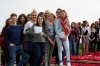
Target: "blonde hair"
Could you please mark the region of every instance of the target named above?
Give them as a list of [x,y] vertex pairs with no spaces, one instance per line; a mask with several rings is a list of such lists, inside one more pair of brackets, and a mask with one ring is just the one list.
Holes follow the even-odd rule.
[[50,13],[49,17],[51,14],[54,18],[55,20],[56,16],[52,13]]
[[68,15],[66,11],[65,10],[61,10],[61,12],[63,12],[67,15],[64,17],[68,19]]
[[79,28],[79,25],[76,21],[75,24],[75,28]]
[[37,13],[36,9],[35,11],[34,9],[31,13],[31,15],[34,13],[38,14]]
[[50,13],[50,11],[48,10],[44,11]]

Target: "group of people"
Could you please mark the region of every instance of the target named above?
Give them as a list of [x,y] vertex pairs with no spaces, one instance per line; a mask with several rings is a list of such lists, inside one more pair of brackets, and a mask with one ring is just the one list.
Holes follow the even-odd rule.
[[[16,61],[17,66],[38,66],[44,65],[45,66],[50,66],[52,56],[56,56],[56,63],[60,65],[61,66],[63,65],[63,62],[67,62],[67,66],[71,66],[70,61],[70,56],[73,55],[78,55],[79,47],[80,43],[80,39],[82,39],[82,55],[89,51],[94,52],[95,52],[95,48],[97,43],[97,51],[100,51],[99,45],[100,41],[100,30],[99,32],[100,26],[100,18],[98,23],[98,21],[97,20],[94,24],[93,22],[90,28],[89,25],[90,24],[86,21],[83,21],[82,25],[81,22],[75,23],[77,22],[72,22],[71,25],[69,19],[68,21],[68,16],[65,10],[58,8],[56,11],[56,16],[48,10],[47,9],[44,14],[44,12],[39,12],[41,13],[37,14],[36,10],[34,10],[29,14],[27,16],[24,14],[20,14],[17,19],[17,14],[13,13],[9,16],[11,17],[7,19],[5,25],[2,30],[0,37],[4,37],[4,42],[6,46],[5,47],[1,47],[3,56],[2,54],[1,56],[3,57],[5,54],[7,58],[6,59],[2,58],[1,57],[1,62],[3,66],[7,65],[9,66],[13,66],[15,63]],[[34,31],[36,31],[35,27],[42,27],[42,31],[38,33]],[[66,56],[67,60],[65,61],[63,60],[64,56]],[[44,64],[43,62],[44,60]]]

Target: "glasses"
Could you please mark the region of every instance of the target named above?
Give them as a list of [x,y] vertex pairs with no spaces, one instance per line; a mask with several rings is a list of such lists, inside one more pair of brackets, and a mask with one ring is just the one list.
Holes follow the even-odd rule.
[[62,13],[60,12],[55,12],[58,13]]
[[37,15],[33,15],[31,16],[35,16]]

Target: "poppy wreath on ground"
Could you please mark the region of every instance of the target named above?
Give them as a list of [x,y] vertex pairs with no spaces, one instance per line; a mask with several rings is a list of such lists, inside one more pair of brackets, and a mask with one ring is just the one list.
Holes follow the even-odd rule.
[[79,55],[75,56],[71,56],[70,59],[73,60],[83,60],[96,61],[100,61],[100,52],[92,53],[93,52],[88,52],[87,54],[86,52],[84,56]]
[[55,64],[57,63],[52,61],[51,64]]
[[95,61],[100,61],[100,56],[94,56],[93,59]]
[[80,66],[80,63],[71,63],[71,66]]
[[75,56],[70,56],[71,61],[72,60],[75,60]]
[[56,61],[56,56],[52,56],[52,61]]
[[90,52],[88,52],[83,55],[93,55],[95,53]]

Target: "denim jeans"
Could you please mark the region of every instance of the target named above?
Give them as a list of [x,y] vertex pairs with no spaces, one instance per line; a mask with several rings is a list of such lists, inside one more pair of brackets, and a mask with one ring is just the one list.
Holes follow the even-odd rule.
[[71,41],[69,42],[70,46],[70,55],[76,55],[77,53],[77,48],[76,50],[77,45],[77,41],[76,43],[74,38],[73,38],[69,40]]
[[45,49],[44,62],[45,66],[50,66],[51,62],[52,54],[54,49],[54,45],[53,47],[49,42],[47,42],[45,48]]
[[41,66],[41,63],[43,58],[45,47],[45,43],[41,42],[34,42],[33,45],[34,58],[33,61],[33,66]]
[[14,64],[16,61],[16,53],[20,54],[21,56],[22,54],[22,59],[20,61],[17,65],[17,66],[21,66],[29,59],[29,55],[23,51],[21,47],[19,45],[17,46],[11,46],[13,47],[8,46],[8,48],[10,56],[10,61],[8,65],[9,66],[14,66]]
[[68,36],[67,36],[65,41],[64,42],[61,38],[57,37],[56,38],[57,43],[58,47],[58,50],[59,62],[63,62],[62,57],[62,43],[65,49],[67,60],[67,62],[70,62],[70,54],[69,43]]

